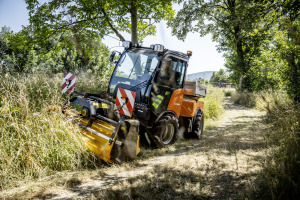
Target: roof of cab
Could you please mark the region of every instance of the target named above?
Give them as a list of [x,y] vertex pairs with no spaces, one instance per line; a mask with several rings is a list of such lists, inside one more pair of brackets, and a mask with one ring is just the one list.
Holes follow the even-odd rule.
[[155,51],[151,48],[149,47],[140,46],[138,47],[133,47],[129,49],[132,50],[146,50],[146,52],[157,52],[159,54],[165,56],[163,57],[170,55],[176,57],[180,59],[183,59],[187,61],[189,60],[190,56],[187,55],[187,53],[185,53],[173,50],[166,49],[165,48],[163,52]]

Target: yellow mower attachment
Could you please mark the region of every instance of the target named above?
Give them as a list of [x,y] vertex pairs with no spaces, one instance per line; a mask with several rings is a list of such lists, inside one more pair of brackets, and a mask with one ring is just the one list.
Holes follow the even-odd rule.
[[[123,115],[118,122],[110,119],[103,116],[97,115],[91,118],[84,117],[85,113],[90,111],[79,112],[74,109],[66,109],[63,113],[67,119],[71,119],[73,123],[77,124],[83,129],[82,133],[83,139],[86,143],[87,148],[103,160],[109,163],[122,163],[122,162],[136,159],[137,155],[140,151],[139,144],[140,137],[139,136],[139,121],[132,119],[126,119]],[[76,98],[87,102],[90,101],[79,97],[75,97]],[[90,105],[96,106],[96,104],[92,103]],[[78,103],[77,99],[74,102]]]
[[[110,145],[110,140],[112,136],[114,131],[117,127],[104,121],[97,120],[92,123],[91,129],[95,131],[84,129],[82,133],[88,149],[98,156],[103,160],[109,163],[117,162],[118,163],[129,160],[135,160],[136,156],[140,151],[139,144],[139,139],[138,130],[139,122],[136,120],[125,120],[126,126],[121,126],[117,132]],[[88,120],[84,119],[80,119],[80,123],[86,126],[88,124]],[[127,129],[127,126],[130,126],[128,131],[125,134],[125,129]],[[103,134],[100,136],[94,132],[94,131],[98,132]],[[119,136],[120,133],[123,136]]]

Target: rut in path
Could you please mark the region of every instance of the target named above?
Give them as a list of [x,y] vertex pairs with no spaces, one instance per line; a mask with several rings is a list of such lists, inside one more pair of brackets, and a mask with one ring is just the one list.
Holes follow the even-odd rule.
[[257,175],[260,169],[259,159],[265,155],[266,146],[263,138],[265,126],[262,121],[263,112],[235,105],[226,99],[225,108],[225,112],[221,118],[216,122],[217,126],[213,127],[207,127],[202,140],[182,140],[178,142],[170,148],[157,150],[142,150],[142,155],[134,162],[124,164],[120,166],[104,167],[97,170],[69,173],[62,173],[57,175],[57,177],[49,177],[37,183],[8,191],[3,191],[0,196],[13,197],[22,197],[27,196],[28,198],[61,199],[85,198],[90,199],[96,198],[103,199],[225,199],[234,198],[238,199],[245,198],[247,194],[247,190]]

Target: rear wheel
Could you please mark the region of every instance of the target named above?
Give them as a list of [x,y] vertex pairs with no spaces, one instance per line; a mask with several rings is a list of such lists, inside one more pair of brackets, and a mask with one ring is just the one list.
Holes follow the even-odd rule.
[[178,135],[178,121],[177,117],[170,115],[166,115],[161,118],[152,130],[151,132],[152,134],[152,138],[155,145],[155,147],[161,148],[169,146],[173,144],[174,144],[177,139]]
[[202,139],[204,123],[204,116],[203,112],[199,110],[196,115],[194,121],[193,125],[192,126],[192,132],[186,133],[185,134],[185,138],[188,139],[192,138],[194,139],[198,139],[198,140]]

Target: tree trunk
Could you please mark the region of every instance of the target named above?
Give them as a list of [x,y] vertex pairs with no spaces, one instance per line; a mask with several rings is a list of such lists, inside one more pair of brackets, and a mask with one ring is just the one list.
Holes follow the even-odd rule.
[[300,102],[300,88],[299,90],[300,81],[299,79],[300,75],[299,64],[296,63],[297,56],[296,52],[292,51],[290,55],[287,59],[289,67],[288,71],[287,72],[287,77],[289,77],[289,81],[287,85],[288,89],[288,92],[293,99],[295,101]]
[[131,41],[133,44],[137,44],[138,42],[138,29],[137,22],[138,18],[137,13],[137,1],[135,0],[131,0],[131,11],[130,9],[131,17]]
[[238,89],[241,91],[245,91],[243,90],[249,89],[248,86],[248,80],[246,77],[248,71],[248,67],[245,65],[247,65],[244,58],[244,54],[242,41],[241,41],[239,36],[240,32],[240,28],[239,26],[235,26],[234,29],[234,34],[236,46],[236,51],[238,59],[238,64],[240,71],[240,77]]

